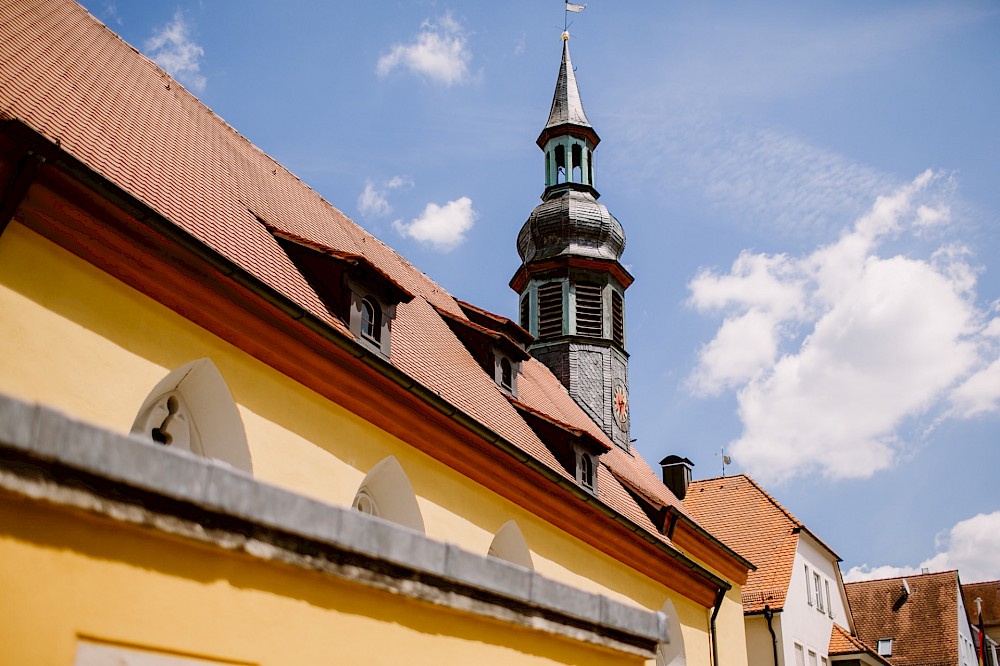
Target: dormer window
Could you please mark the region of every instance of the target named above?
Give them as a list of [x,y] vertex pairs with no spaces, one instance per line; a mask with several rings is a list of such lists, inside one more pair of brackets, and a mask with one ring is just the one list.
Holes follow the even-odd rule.
[[513,398],[508,398],[514,406],[568,474],[587,492],[596,496],[598,491],[597,484],[598,456],[611,449],[611,445],[584,430],[558,420]]
[[441,316],[483,370],[503,392],[512,397],[516,397],[518,376],[522,362],[529,358],[524,346],[532,340],[531,334],[512,321],[461,301],[457,301],[464,317],[451,310],[436,308]]
[[381,334],[381,328],[382,312],[378,303],[369,298],[361,298],[361,312],[360,331],[361,335],[376,343],[380,342]]
[[364,255],[334,248],[286,231],[265,220],[258,214],[250,211],[272,235],[330,313],[342,320],[359,343],[386,359],[390,358],[390,342],[391,322],[395,317],[397,304],[410,302],[415,296]]

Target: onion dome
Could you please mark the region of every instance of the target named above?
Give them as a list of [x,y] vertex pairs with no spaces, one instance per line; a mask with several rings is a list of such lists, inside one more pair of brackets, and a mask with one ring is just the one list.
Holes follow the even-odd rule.
[[524,263],[566,255],[617,261],[623,252],[626,240],[623,227],[604,205],[598,202],[589,188],[573,189],[568,188],[553,192],[535,208],[519,232],[517,243],[519,255]]

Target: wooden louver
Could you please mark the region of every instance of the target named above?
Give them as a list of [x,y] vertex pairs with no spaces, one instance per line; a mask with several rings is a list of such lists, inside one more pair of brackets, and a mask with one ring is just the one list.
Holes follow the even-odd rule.
[[623,298],[617,291],[613,291],[611,300],[612,308],[612,330],[613,342],[620,347],[624,348],[625,344],[624,327],[624,313]]
[[603,331],[602,289],[599,285],[576,284],[576,331],[578,335],[590,337],[602,337]]
[[562,334],[563,307],[562,282],[551,282],[538,287],[538,338],[556,337]]

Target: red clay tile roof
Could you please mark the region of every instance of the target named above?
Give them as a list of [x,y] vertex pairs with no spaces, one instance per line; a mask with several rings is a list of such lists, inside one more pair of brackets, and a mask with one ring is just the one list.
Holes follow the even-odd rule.
[[749,574],[747,582],[742,588],[744,613],[762,612],[766,604],[775,610],[782,610],[790,583],[795,554],[802,524],[765,491],[746,475],[727,477],[695,481],[690,484],[684,502],[690,514],[704,527],[731,548],[754,564],[758,568]]
[[828,652],[829,657],[842,656],[846,657],[853,655],[865,654],[874,662],[888,666],[892,666],[891,662],[877,654],[875,650],[869,647],[853,636],[837,624],[833,624]]
[[[959,580],[957,571],[944,572],[858,582],[846,583],[845,587],[855,625],[857,637],[865,644],[876,645],[878,640],[892,638],[891,662],[897,666],[954,666],[959,660],[958,626]],[[903,580],[908,582],[911,594],[903,600]]]
[[978,625],[978,616],[977,607],[975,602],[976,598],[982,598],[982,609],[984,624],[986,628],[1000,626],[1000,581],[983,582],[966,584],[962,584],[962,593],[967,614],[970,623]]
[[[459,301],[383,243],[360,227],[222,120],[161,69],[122,40],[75,3],[67,0],[21,0],[0,4],[0,120],[18,120],[209,247],[217,251],[348,338],[353,338],[343,322],[331,313],[261,220],[283,235],[339,255],[361,257],[414,299],[398,306],[393,329],[391,364],[562,476],[569,476],[489,376],[481,369],[440,315],[469,319]],[[585,432],[608,447],[598,471],[600,499],[666,542],[618,480],[648,499],[685,510],[640,456],[619,450],[582,410],[545,366],[531,357],[522,363],[518,399],[529,407]],[[501,328],[517,327],[507,319],[491,315]]]

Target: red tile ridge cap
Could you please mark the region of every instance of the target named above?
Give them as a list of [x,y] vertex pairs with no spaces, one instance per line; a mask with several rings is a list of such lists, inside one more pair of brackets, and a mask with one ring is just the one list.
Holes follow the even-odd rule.
[[744,473],[729,476],[715,477],[691,482],[692,485],[737,478],[741,478],[745,480],[749,483],[776,508],[787,517],[794,527],[807,534],[839,562],[843,561],[841,557],[828,545],[803,523],[798,519],[775,498],[751,477]]
[[[934,577],[953,574],[956,580],[958,580],[959,569],[950,569],[942,571],[923,573],[918,573],[906,575],[891,576],[883,578],[868,579],[848,582],[845,581],[845,586],[851,586],[876,583],[897,580],[910,579],[924,577]],[[963,584],[961,587],[965,587]]]

